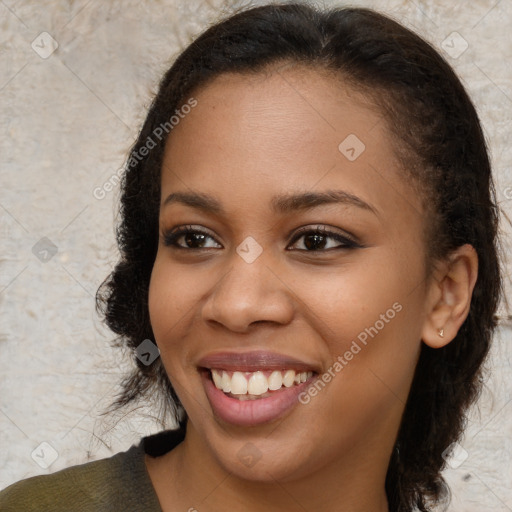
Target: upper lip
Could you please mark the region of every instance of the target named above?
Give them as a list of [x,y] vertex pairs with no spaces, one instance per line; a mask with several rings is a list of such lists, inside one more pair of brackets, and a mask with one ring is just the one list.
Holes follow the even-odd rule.
[[198,365],[200,367],[211,369],[220,369],[236,371],[245,371],[250,372],[260,370],[289,370],[287,369],[306,371],[312,371],[318,374],[317,365],[297,359],[291,356],[263,350],[257,350],[248,352],[229,352],[227,351],[210,353],[199,360]]

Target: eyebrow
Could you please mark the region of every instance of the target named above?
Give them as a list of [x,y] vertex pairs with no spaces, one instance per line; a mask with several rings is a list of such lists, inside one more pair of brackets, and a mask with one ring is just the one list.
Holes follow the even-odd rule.
[[[321,192],[309,192],[284,194],[273,197],[271,201],[271,207],[274,213],[281,214],[286,214],[299,211],[304,211],[312,209],[319,206],[330,204],[344,204],[354,206],[371,212],[378,216],[377,209],[360,198],[352,194],[342,190],[329,190]],[[163,206],[173,203],[180,203],[193,208],[209,213],[221,215],[225,215],[225,211],[220,202],[212,196],[202,193],[175,192],[170,194],[165,200],[162,205]]]

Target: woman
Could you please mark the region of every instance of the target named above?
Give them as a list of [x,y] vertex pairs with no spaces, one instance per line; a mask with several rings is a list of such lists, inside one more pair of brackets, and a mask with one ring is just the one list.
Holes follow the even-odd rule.
[[462,431],[466,410],[478,395],[481,369],[495,326],[494,314],[502,291],[497,243],[498,214],[488,155],[476,111],[454,72],[430,45],[394,21],[369,9],[346,8],[323,12],[308,6],[287,4],[246,9],[207,30],[182,53],[165,76],[127,163],[122,185],[121,223],[118,236],[122,259],[97,294],[108,325],[134,350],[137,370],[125,383],[117,407],[157,391],[180,428],[144,438],[138,446],[116,456],[18,482],[0,493],[1,510],[240,510],[425,511],[447,500],[447,489],[440,472]]

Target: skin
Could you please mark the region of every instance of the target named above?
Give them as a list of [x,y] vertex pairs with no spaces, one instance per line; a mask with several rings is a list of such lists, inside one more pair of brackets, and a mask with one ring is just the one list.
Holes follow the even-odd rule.
[[[173,129],[167,142],[162,173],[161,239],[151,278],[149,304],[152,326],[165,369],[190,418],[184,443],[159,458],[146,457],[146,466],[164,511],[197,509],[202,512],[230,509],[268,512],[288,510],[331,511],[387,511],[385,476],[422,342],[436,348],[451,342],[467,315],[479,264],[474,249],[467,244],[436,265],[433,275],[427,275],[425,260],[427,241],[422,237],[428,217],[410,183],[406,182],[392,148],[392,137],[383,119],[363,96],[333,77],[314,69],[292,66],[254,75],[224,74],[194,94],[199,104]],[[365,329],[375,324],[396,302],[403,307],[307,405],[299,404],[280,419],[253,428],[229,425],[214,416],[197,369],[198,359],[213,351],[268,349],[312,363],[322,375]],[[374,211],[352,204],[333,203],[278,215],[269,205],[274,195],[332,190],[345,190],[370,205]],[[195,192],[212,195],[223,207],[225,214],[207,212],[176,202],[163,204],[170,193]],[[328,235],[316,251],[306,248],[307,236],[294,237],[299,227],[324,228],[355,239],[359,246],[346,248]],[[164,244],[163,234],[173,228],[190,224],[209,233],[203,243],[179,239],[182,250]],[[350,162],[337,147],[350,134],[356,134],[366,147],[356,160]],[[250,235],[264,250],[250,265],[235,250]],[[241,463],[237,453],[249,442],[256,447],[261,458],[250,468]]]

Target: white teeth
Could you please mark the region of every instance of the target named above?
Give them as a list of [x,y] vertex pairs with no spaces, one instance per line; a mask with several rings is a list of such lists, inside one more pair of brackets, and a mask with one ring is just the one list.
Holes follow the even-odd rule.
[[269,391],[274,391],[279,390],[283,386],[288,388],[306,381],[313,376],[313,372],[295,372],[294,370],[278,371],[272,371],[268,378],[263,371],[249,372],[234,371],[231,376],[227,371],[211,369],[211,372],[213,381],[216,387],[226,393],[234,395],[241,400],[249,400],[264,396],[269,396]]
[[247,380],[244,375],[240,372],[234,372],[231,381],[231,393],[239,395],[246,395],[248,388],[248,384]]
[[256,395],[261,395],[268,391],[268,381],[264,374],[260,371],[256,371],[258,372],[253,373],[249,379],[248,384],[247,390],[249,394]]
[[291,387],[293,385],[295,377],[295,371],[291,370],[287,370],[283,377],[283,382],[284,386],[289,387]]
[[281,388],[283,383],[283,378],[281,372],[277,371],[273,371],[269,377],[268,380],[268,389],[271,390],[277,390]]
[[218,371],[212,371],[212,377],[215,385],[218,389],[222,389],[222,378]]
[[223,371],[221,381],[221,387],[223,391],[223,392],[227,393],[231,391],[231,380],[227,372]]

